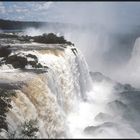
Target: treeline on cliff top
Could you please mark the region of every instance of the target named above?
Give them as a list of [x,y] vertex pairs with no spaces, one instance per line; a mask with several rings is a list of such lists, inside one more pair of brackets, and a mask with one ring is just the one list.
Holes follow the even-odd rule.
[[47,34],[45,33],[41,35],[35,36],[31,36],[25,35],[19,36],[15,34],[7,34],[1,33],[0,36],[0,38],[7,38],[16,39],[22,42],[35,42],[39,43],[52,44],[61,44],[74,45],[72,42],[68,41],[63,37],[65,36],[57,36],[57,35],[53,33],[49,33]]
[[67,26],[76,27],[72,24],[65,23],[53,22],[47,22],[31,21],[16,21],[10,20],[0,19],[0,29],[3,30],[22,30],[28,28],[39,28],[44,26],[47,27],[51,27],[55,28],[55,27],[59,28],[58,27],[60,28],[69,27]]

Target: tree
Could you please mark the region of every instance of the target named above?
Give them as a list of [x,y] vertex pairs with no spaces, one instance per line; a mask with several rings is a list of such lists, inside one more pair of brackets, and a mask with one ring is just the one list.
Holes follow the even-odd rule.
[[39,130],[38,126],[37,125],[37,120],[36,120],[30,119],[32,120],[26,121],[17,127],[16,130],[10,130],[7,132],[9,140],[10,139],[18,139],[16,138],[22,139],[26,139],[37,138],[37,133]]
[[39,128],[37,126],[37,120],[28,120],[30,121],[25,121],[23,125],[21,127],[21,134],[22,138],[36,138],[36,133],[38,132]]

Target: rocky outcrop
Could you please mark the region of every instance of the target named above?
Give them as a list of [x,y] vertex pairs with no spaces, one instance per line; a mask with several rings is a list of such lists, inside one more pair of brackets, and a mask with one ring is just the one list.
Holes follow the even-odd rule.
[[104,130],[109,128],[112,129],[114,127],[116,127],[116,124],[112,122],[106,122],[99,125],[95,126],[89,126],[84,129],[84,133],[87,134],[93,135],[97,133],[98,132],[106,131]]
[[9,48],[11,46],[8,46],[4,47],[0,46],[0,57],[8,57],[6,56],[10,55],[11,51]]
[[[28,65],[32,66],[34,68],[49,68],[46,66],[41,65],[38,61],[38,58],[34,55],[30,54],[22,56],[20,55],[22,54],[13,54],[15,55],[11,55],[7,57],[6,57],[0,61],[1,66],[2,65],[5,64],[11,64],[14,68],[18,68],[23,69]],[[29,57],[31,60],[28,60]]]

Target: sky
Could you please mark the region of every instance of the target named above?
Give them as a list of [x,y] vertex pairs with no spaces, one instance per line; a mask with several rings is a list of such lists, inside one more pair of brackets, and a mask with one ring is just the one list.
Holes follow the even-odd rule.
[[50,2],[0,2],[0,18],[15,20],[40,21],[55,21],[64,22],[85,23],[91,23],[96,21],[98,23],[106,23],[111,22],[119,24],[123,24],[127,23],[132,24],[136,24],[140,22],[140,2],[54,2],[48,1]]

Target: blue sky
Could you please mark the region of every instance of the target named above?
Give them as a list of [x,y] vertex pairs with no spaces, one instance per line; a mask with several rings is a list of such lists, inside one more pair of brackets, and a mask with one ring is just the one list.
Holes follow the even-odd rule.
[[106,24],[115,24],[113,23],[122,24],[139,24],[140,22],[140,2],[0,2],[0,18],[15,20],[42,21],[55,21],[62,22],[83,23],[92,23],[94,22]]

